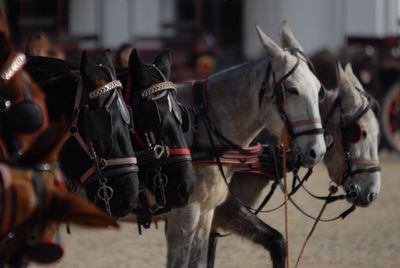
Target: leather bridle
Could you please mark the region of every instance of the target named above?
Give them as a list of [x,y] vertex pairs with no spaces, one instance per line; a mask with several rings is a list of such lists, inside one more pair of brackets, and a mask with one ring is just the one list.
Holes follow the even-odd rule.
[[[272,69],[272,65],[270,62],[268,65],[265,77],[259,92],[259,102],[260,106],[261,106],[265,92],[272,77],[272,81],[273,95],[277,109],[282,120],[292,140],[300,136],[307,135],[315,135],[324,133],[322,126],[305,129],[308,125],[314,126],[318,124],[321,125],[321,120],[318,118],[314,118],[307,120],[301,120],[292,122],[289,118],[285,109],[286,99],[286,94],[287,88],[285,85],[284,81],[288,78],[295,72],[298,67],[300,63],[301,58],[298,54],[303,56],[310,69],[310,70],[314,72],[314,68],[301,51],[293,48],[289,48],[291,49],[286,49],[294,56],[296,57],[296,62],[292,68],[276,82],[276,74]],[[303,129],[299,131],[296,129]]]
[[[173,165],[178,163],[191,161],[191,153],[188,147],[171,147],[165,144],[161,136],[160,140],[155,140],[154,132],[158,128],[142,127],[142,129],[135,129],[133,133],[133,141],[138,144],[141,149],[135,151],[137,157],[140,170],[145,176],[144,181],[141,175],[141,191],[146,197],[149,207],[149,211],[153,216],[171,210],[168,206],[165,191],[168,184],[168,175],[162,172],[162,168],[167,165]],[[177,90],[174,83],[168,81],[160,69],[153,65],[151,65],[161,77],[163,81],[155,84],[145,89],[138,94],[133,95],[136,107],[140,110],[142,106],[151,104],[142,102],[152,102],[153,110],[149,111],[145,114],[141,115],[140,120],[150,120],[145,116],[149,116],[158,122],[160,120],[158,108],[156,101],[166,96],[170,110],[181,124],[178,118],[182,117],[176,100]],[[160,194],[157,202],[150,197],[151,194],[144,187],[152,179],[153,191],[154,195]],[[132,91],[132,79],[129,74],[126,91],[129,97]],[[150,179],[149,175],[152,170],[156,173]],[[157,114],[156,118],[148,113],[153,113]],[[157,122],[148,122],[151,124]],[[126,99],[127,103],[130,100]]]
[[[350,142],[348,138],[346,138],[346,125],[355,124],[362,130],[358,122],[373,106],[373,101],[371,96],[359,89],[357,89],[360,94],[366,98],[368,102],[366,106],[364,106],[364,101],[360,109],[350,118],[346,119],[343,114],[342,99],[337,97],[324,122],[325,135],[330,135],[327,130],[327,126],[338,108],[340,112],[340,119],[341,143],[337,142],[337,134],[333,135],[332,144],[328,149],[332,148],[333,143],[336,143],[336,144],[343,155],[343,163],[337,171],[332,180],[338,185],[343,185],[350,176],[362,173],[372,173],[380,171],[379,161],[372,159],[356,159],[351,157],[350,149],[351,143],[357,143],[358,141],[354,142]],[[354,168],[355,165],[361,168]],[[358,195],[354,195],[355,199]]]
[[[82,185],[87,185],[96,181],[99,181],[100,185],[97,191],[97,197],[105,202],[107,214],[111,215],[110,201],[113,196],[113,189],[107,185],[108,177],[138,172],[137,160],[135,156],[107,159],[102,157],[97,154],[93,145],[93,141],[89,135],[82,136],[78,127],[78,121],[80,117],[80,113],[84,113],[89,111],[88,105],[83,105],[82,101],[83,81],[79,82],[74,104],[74,118],[63,139],[63,143],[67,142],[70,138],[74,138],[93,163],[79,178],[79,180]],[[113,80],[105,85],[89,93],[89,98],[94,99],[108,92],[112,92],[103,109],[108,112],[109,107],[114,101],[118,101],[120,105],[125,105],[119,91],[122,86],[121,82],[117,80]],[[132,129],[131,121],[131,117],[128,123],[123,120],[125,124],[127,124],[129,129]],[[129,109],[125,106],[127,110]]]

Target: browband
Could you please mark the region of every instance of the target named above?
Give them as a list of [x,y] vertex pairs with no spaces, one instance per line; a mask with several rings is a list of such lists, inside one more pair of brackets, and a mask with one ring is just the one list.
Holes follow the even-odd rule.
[[89,93],[89,98],[92,99],[96,98],[101,95],[106,93],[116,88],[122,88],[122,83],[118,80],[114,80],[110,82],[95,90]]
[[2,80],[7,82],[8,81],[18,72],[21,70],[26,63],[26,58],[25,54],[21,53],[17,53],[13,58],[11,61],[11,62],[7,68],[2,72],[0,76]]
[[174,92],[175,96],[177,94],[177,90],[174,83],[169,81],[165,81],[153,85],[146,89],[141,93],[141,97],[144,98],[148,97],[152,95],[166,90],[170,90]]

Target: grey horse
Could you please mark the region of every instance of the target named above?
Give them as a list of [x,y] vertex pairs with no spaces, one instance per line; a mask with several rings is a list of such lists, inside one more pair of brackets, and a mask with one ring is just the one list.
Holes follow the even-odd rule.
[[[331,180],[342,187],[348,195],[348,199],[352,204],[365,207],[370,205],[376,198],[380,190],[381,179],[379,170],[378,143],[379,126],[374,111],[375,102],[364,91],[361,84],[354,74],[350,64],[346,65],[345,73],[339,63],[337,69],[337,80],[338,88],[327,91],[326,96],[320,106],[322,120],[328,123],[326,127],[331,139],[332,144],[328,148],[324,160]],[[270,252],[270,227],[255,215],[235,202],[232,196],[228,196],[224,203],[215,209],[214,220],[212,226],[213,232],[221,231],[234,233],[262,246]],[[264,189],[269,184],[269,179],[262,175],[235,173],[230,184],[231,191],[241,200],[249,206],[254,206]],[[353,135],[360,129],[359,138],[353,139],[348,149],[351,161],[350,167],[346,161],[345,135]],[[209,261],[209,268],[213,266],[213,260],[215,253],[216,240],[211,242],[212,248]],[[345,127],[352,124],[358,125],[361,129]],[[339,103],[341,99],[341,107],[334,108],[335,103]],[[283,44],[289,46],[298,45],[290,42]],[[341,125],[341,118],[345,119],[345,125]]]
[[[201,109],[193,106],[192,99],[193,95],[191,82],[179,87],[179,101],[190,107],[192,120],[201,122],[187,134],[187,140],[191,147],[208,149],[218,147],[246,147],[265,128],[277,138],[285,126],[290,128],[294,140],[293,147],[305,167],[312,167],[323,158],[326,148],[321,130],[322,126],[319,111],[319,93],[321,85],[308,66],[305,58],[299,53],[282,49],[257,26],[257,32],[267,54],[265,58],[237,66],[209,77],[200,95],[206,103],[206,109],[200,117]],[[228,194],[227,184],[233,174],[233,167],[229,165],[222,165],[223,173],[216,164],[199,164],[194,166],[197,179],[193,193],[187,206],[172,211],[168,216],[167,236],[168,244],[168,267],[206,267],[208,240],[215,208],[224,202]],[[282,235],[270,226],[267,234],[274,267],[285,267],[285,244]],[[282,38],[296,40],[285,22],[281,29]]]

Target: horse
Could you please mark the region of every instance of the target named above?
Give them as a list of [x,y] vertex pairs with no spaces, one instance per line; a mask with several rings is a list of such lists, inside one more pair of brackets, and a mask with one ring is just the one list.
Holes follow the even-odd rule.
[[[354,74],[350,64],[346,65],[345,72],[339,63],[336,68],[337,78],[335,83],[339,86],[332,90],[328,90],[324,99],[320,105],[321,115],[327,135],[327,152],[323,160],[327,169],[332,182],[342,187],[346,193],[346,199],[354,205],[364,207],[369,206],[376,198],[380,190],[380,178],[378,153],[379,129],[376,114],[377,110],[377,103],[364,90],[361,84]],[[262,246],[269,251],[269,227],[254,214],[240,205],[229,195],[226,201],[216,208],[212,228],[214,233],[220,230],[234,233]],[[271,179],[259,174],[238,172],[233,176],[230,187],[235,196],[249,206],[254,206],[264,189]],[[211,251],[209,255],[208,268],[213,267],[217,237],[213,236],[209,244]],[[288,46],[298,45],[291,43],[284,43]]]
[[45,102],[45,97],[41,90],[24,69],[26,61],[25,55],[16,51],[10,42],[8,26],[0,10],[0,120],[3,127],[0,130],[0,157],[4,159],[13,156],[26,149],[32,142],[48,125],[48,117]]
[[[241,152],[245,155],[249,153],[245,149],[263,128],[267,128],[274,136],[279,136],[285,125],[293,139],[293,147],[304,166],[311,167],[321,160],[325,152],[325,146],[318,105],[320,91],[323,90],[320,83],[309,68],[308,63],[301,51],[283,50],[256,25],[258,35],[267,53],[267,57],[236,66],[211,76],[207,80],[183,84],[177,89],[181,92],[177,99],[188,107],[193,128],[185,135],[192,151],[192,156],[196,161],[196,153],[207,160],[194,165],[197,179],[193,193],[187,206],[173,211],[168,215],[167,237],[168,243],[168,267],[205,267],[207,263],[207,254],[208,238],[215,208],[223,202],[229,193],[227,186],[234,170],[233,165],[224,165],[219,157],[222,152],[232,149]],[[267,234],[274,267],[284,267],[285,259],[285,245],[283,237],[279,232],[270,227]],[[290,31],[285,21],[281,29],[282,35],[288,35]]]
[[46,94],[46,102],[51,122],[61,115],[67,117],[68,125],[64,138],[64,143],[59,156],[60,167],[68,181],[72,185],[83,185],[90,200],[110,214],[116,216],[124,216],[134,207],[137,201],[139,189],[137,162],[130,138],[130,134],[133,124],[129,108],[124,103],[120,90],[122,85],[116,78],[109,50],[105,50],[93,60],[87,57],[86,52],[82,53],[79,72],[67,72],[63,75],[49,80],[40,84]]
[[[152,214],[167,210],[171,208],[184,205],[192,191],[194,179],[194,175],[190,161],[190,152],[184,139],[180,124],[180,112],[174,95],[176,87],[169,81],[171,62],[169,50],[165,50],[157,56],[152,65],[144,64],[140,59],[138,53],[135,49],[130,56],[130,66],[128,70],[124,69],[119,72],[118,76],[125,88],[125,100],[133,109],[133,119],[135,127],[131,132],[140,170],[140,179],[141,183],[140,196],[147,192],[142,186],[146,185],[156,196],[152,203]],[[78,82],[75,70],[78,68],[76,64],[58,60],[38,57],[32,57],[28,63],[27,67],[31,75],[44,86],[51,99],[59,98],[59,102],[48,101],[50,117],[53,113],[53,108],[60,109],[61,105],[65,106],[65,111],[71,112],[70,105],[64,105],[69,97],[69,103],[74,102],[70,96],[74,95],[73,91]],[[149,210],[146,206],[142,207],[145,199],[133,212],[148,214]],[[60,99],[60,94],[53,90],[68,84]],[[158,91],[142,96],[142,92],[149,92],[158,87]],[[163,179],[161,184],[154,179]],[[114,67],[109,66],[114,72]],[[148,197],[151,193],[144,197]]]
[[0,190],[1,206],[0,235],[1,239],[0,248],[0,255],[1,265],[9,265],[13,267],[23,267],[29,261],[41,263],[52,263],[62,257],[63,249],[53,239],[60,223],[71,223],[93,228],[118,227],[116,222],[95,206],[67,191],[59,173],[51,168],[55,165],[57,155],[60,148],[60,143],[64,129],[63,125],[54,123],[40,135],[22,155],[12,161],[2,160],[0,164]]
[[[177,91],[175,85],[169,81],[171,74],[171,55],[168,49],[162,51],[157,55],[152,64],[144,64],[140,58],[138,51],[135,49],[130,53],[128,75],[119,75],[126,83],[125,92],[125,102],[133,108],[135,127],[135,132],[133,136],[134,150],[138,151],[139,167],[139,175],[142,187],[146,194],[147,188],[155,198],[153,202],[146,200],[140,209],[135,211],[141,221],[146,221],[147,214],[147,222],[144,226],[149,226],[152,216],[186,204],[192,192],[195,178],[192,166],[190,152],[183,134],[182,127],[183,122],[181,110],[176,99]],[[153,153],[158,150],[156,157],[145,157],[149,152]],[[153,208],[151,202],[156,204]]]

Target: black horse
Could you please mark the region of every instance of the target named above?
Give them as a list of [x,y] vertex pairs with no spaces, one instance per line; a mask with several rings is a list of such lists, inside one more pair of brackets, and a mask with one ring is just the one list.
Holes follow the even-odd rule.
[[134,150],[139,151],[138,156],[140,170],[139,175],[143,188],[151,191],[154,196],[159,207],[150,207],[150,211],[153,215],[174,207],[180,207],[186,204],[192,192],[194,184],[194,175],[189,150],[183,134],[181,109],[175,97],[177,92],[174,84],[169,81],[171,73],[171,59],[169,50],[164,50],[157,56],[152,64],[146,64],[142,62],[137,51],[133,49],[129,61],[129,71],[120,75],[121,81],[126,82],[125,95],[126,102],[133,108],[136,133],[133,138]]
[[115,216],[123,216],[133,209],[138,199],[139,188],[138,169],[130,137],[130,132],[132,128],[132,119],[128,108],[124,102],[120,91],[122,86],[116,77],[109,50],[105,50],[92,61],[83,52],[80,67],[80,72],[73,71],[66,72],[62,75],[42,83],[42,87],[46,93],[46,101],[51,121],[64,114],[69,120],[69,127],[65,136],[65,142],[59,156],[60,166],[66,177],[74,185],[80,184],[84,185],[88,198],[109,213]]

